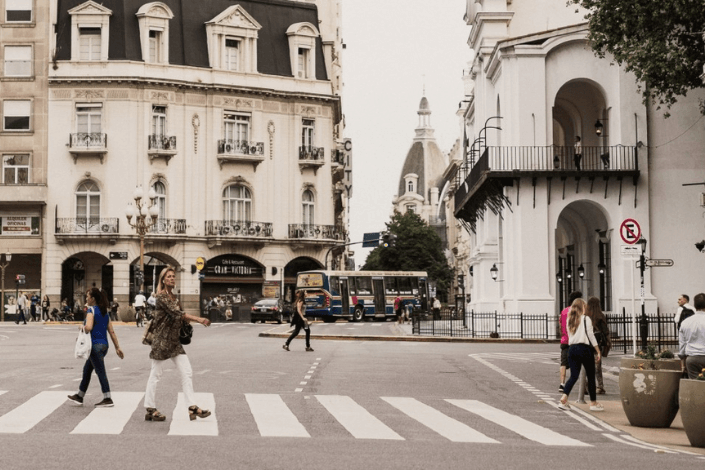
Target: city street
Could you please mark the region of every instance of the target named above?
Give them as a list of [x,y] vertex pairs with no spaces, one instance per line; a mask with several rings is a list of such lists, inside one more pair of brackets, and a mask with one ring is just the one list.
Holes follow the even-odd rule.
[[[703,457],[682,452],[668,452],[630,440],[630,436],[575,409],[568,413],[557,410],[557,346],[553,344],[447,343],[313,340],[314,352],[305,352],[303,339],[293,341],[290,353],[282,350],[283,339],[258,337],[260,333],[283,327],[270,324],[216,324],[207,329],[196,324],[192,345],[185,346],[194,370],[194,385],[200,406],[213,410],[212,417],[189,423],[185,406],[176,406],[181,389],[176,369],[167,367],[157,393],[158,409],[168,416],[166,423],[145,422],[142,401],[150,366],[148,347],[140,344],[141,328],[120,324],[115,329],[126,358],[120,361],[111,345],[106,362],[115,408],[93,408],[101,398],[99,382],[94,375],[82,408],[64,398],[77,390],[83,362],[73,358],[76,325],[0,324],[0,346],[4,359],[0,377],[0,444],[6,449],[2,469],[103,468],[107,469],[240,468],[328,469],[333,468],[561,468],[702,468]],[[311,327],[316,334],[356,328],[372,331],[398,327],[392,323],[339,324],[315,324]],[[606,377],[606,389],[612,400],[618,392],[615,379]]]

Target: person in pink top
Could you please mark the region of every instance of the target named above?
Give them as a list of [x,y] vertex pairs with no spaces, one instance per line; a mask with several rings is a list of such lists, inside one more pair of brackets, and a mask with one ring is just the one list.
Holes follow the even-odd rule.
[[568,307],[562,310],[559,318],[561,331],[561,339],[560,346],[561,350],[560,371],[560,381],[559,392],[564,392],[566,380],[566,370],[569,365],[568,361],[569,339],[567,328],[567,323],[568,313],[570,312],[571,306],[575,299],[582,298],[582,292],[578,291],[574,291],[569,296]]

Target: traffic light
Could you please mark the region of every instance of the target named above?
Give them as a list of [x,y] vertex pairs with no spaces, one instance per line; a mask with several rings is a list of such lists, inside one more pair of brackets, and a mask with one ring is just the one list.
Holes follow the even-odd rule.
[[457,277],[457,281],[459,286],[463,286],[464,284],[464,274],[459,274]]
[[19,274],[17,274],[16,277],[16,282],[18,285],[22,285],[26,283],[25,279],[25,275]]
[[397,237],[396,235],[389,232],[383,232],[381,236],[381,243],[383,247],[391,247],[395,246],[396,239]]

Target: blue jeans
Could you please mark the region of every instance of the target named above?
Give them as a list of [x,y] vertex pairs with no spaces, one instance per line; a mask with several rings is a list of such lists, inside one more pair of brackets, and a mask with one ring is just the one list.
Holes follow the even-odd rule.
[[101,389],[105,398],[110,398],[110,389],[104,362],[104,358],[107,353],[109,348],[107,344],[100,343],[98,344],[93,344],[90,355],[84,366],[82,380],[79,386],[79,389],[83,396],[86,392],[90,383],[92,373],[94,370],[101,384]]
[[565,385],[564,392],[566,395],[570,395],[572,389],[578,380],[582,366],[585,368],[587,380],[589,396],[591,401],[596,401],[595,366],[595,348],[582,343],[571,345],[569,349],[568,359],[570,368],[570,377],[568,381]]

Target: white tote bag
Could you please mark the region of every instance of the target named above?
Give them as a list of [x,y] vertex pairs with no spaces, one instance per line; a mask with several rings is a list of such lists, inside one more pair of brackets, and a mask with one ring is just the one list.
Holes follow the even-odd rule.
[[76,343],[75,348],[75,358],[80,359],[88,359],[91,349],[92,345],[92,341],[90,333],[86,333],[81,327]]

